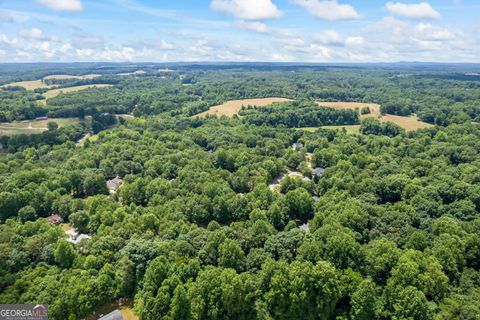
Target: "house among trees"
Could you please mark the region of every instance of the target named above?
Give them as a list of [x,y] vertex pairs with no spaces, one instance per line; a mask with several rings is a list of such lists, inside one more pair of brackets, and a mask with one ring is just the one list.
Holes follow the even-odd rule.
[[325,169],[320,167],[318,167],[313,170],[312,175],[315,177],[319,177],[324,174]]
[[107,181],[107,187],[110,193],[112,194],[116,192],[120,187],[123,183],[123,180],[119,177],[117,176],[116,178]]
[[292,146],[292,150],[297,151],[301,150],[304,146],[303,143],[299,142],[295,143]]
[[47,218],[48,222],[52,223],[53,224],[58,224],[62,222],[63,222],[63,218],[59,215],[57,214],[53,214],[48,217]]
[[37,121],[48,120],[48,117],[44,116],[40,117],[36,117],[35,120]]
[[99,320],[124,320],[124,318],[121,312],[117,309],[99,318]]

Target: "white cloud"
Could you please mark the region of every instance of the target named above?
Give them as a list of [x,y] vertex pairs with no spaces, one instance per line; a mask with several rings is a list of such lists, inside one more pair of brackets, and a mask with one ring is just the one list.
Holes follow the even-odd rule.
[[348,4],[341,4],[334,0],[323,1],[319,0],[294,0],[295,3],[301,6],[305,9],[312,15],[320,19],[325,20],[331,21],[346,20],[352,20],[357,19],[360,17],[354,7]]
[[211,5],[211,9],[215,11],[226,13],[230,14],[239,19],[246,20],[263,20],[277,18],[283,14],[271,0],[212,0]]
[[364,44],[365,40],[362,36],[355,36],[353,37],[347,37],[345,40],[345,45],[348,46],[360,46]]
[[159,44],[159,49],[166,50],[173,50],[175,48],[173,44],[163,39],[160,39]]
[[341,47],[348,46],[361,46],[364,42],[364,38],[360,36],[354,36],[348,37],[344,39],[337,31],[333,30],[325,30],[317,33],[314,37],[314,41],[321,44],[326,45]]
[[388,2],[386,5],[387,10],[392,14],[396,16],[408,18],[413,19],[436,19],[440,17],[440,15],[428,2],[424,2],[412,4],[403,3],[399,2]]
[[44,41],[52,41],[57,42],[61,40],[56,36],[48,36],[44,34],[44,33],[41,29],[35,28],[31,28],[33,29],[23,29],[19,31],[19,35],[21,38],[33,40]]
[[80,0],[37,0],[37,2],[53,10],[58,11],[71,11],[69,12],[81,11],[84,9]]
[[260,33],[268,33],[269,29],[267,25],[261,22],[255,21],[257,22],[236,21],[235,26],[241,29],[252,31]]
[[33,28],[31,29],[23,29],[19,31],[19,35],[23,38],[30,39],[35,39],[40,40],[38,39],[43,39],[44,37],[43,31],[37,28]]
[[430,24],[420,23],[415,28],[416,33],[422,40],[429,41],[443,41],[453,39],[454,35],[452,32],[447,29],[443,28],[435,27]]
[[343,45],[343,40],[341,36],[337,31],[331,30],[325,30],[317,33],[314,37],[315,41],[322,44],[329,45]]

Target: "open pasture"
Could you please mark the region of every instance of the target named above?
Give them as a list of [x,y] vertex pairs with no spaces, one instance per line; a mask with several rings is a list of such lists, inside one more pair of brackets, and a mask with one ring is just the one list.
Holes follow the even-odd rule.
[[362,118],[369,117],[374,117],[379,118],[381,117],[380,106],[379,104],[372,103],[350,102],[324,102],[316,101],[319,106],[329,107],[337,109],[359,109],[359,112],[362,108],[367,107],[370,109],[370,114],[361,115]]
[[49,86],[45,84],[42,80],[33,80],[31,81],[24,81],[11,83],[3,86],[4,87],[13,86],[17,86],[25,88],[27,90],[32,90],[40,88],[49,88]]
[[227,101],[223,104],[212,107],[208,110],[197,115],[194,117],[200,117],[210,115],[224,116],[231,117],[236,114],[241,110],[242,106],[250,106],[263,107],[268,106],[276,102],[286,102],[291,101],[290,99],[274,97],[270,98],[263,98],[251,99],[233,100]]
[[43,80],[56,79],[60,80],[69,79],[92,79],[101,76],[100,74],[90,74],[78,76],[74,75],[68,75],[64,74],[60,75],[61,74],[57,74],[55,75],[50,75],[43,78]]
[[50,99],[55,97],[62,93],[66,93],[65,94],[91,88],[101,88],[110,87],[113,85],[107,84],[96,84],[94,85],[86,85],[70,87],[65,88],[53,89],[46,92],[42,95],[46,98],[44,100],[40,100],[41,103],[45,105],[47,99]]
[[416,115],[408,116],[401,116],[386,114],[380,118],[381,123],[382,122],[387,122],[389,121],[395,123],[403,128],[407,131],[414,131],[420,129],[428,128],[433,127],[433,125],[428,123],[423,122],[419,120],[418,119]]
[[[433,125],[420,121],[415,115],[409,116],[402,116],[392,115],[388,114],[382,115],[380,111],[380,105],[373,103],[347,102],[316,102],[320,106],[329,107],[339,109],[358,109],[360,110],[365,107],[369,107],[371,113],[369,114],[361,115],[361,119],[369,117],[374,117],[380,120],[382,123],[387,122],[392,122],[402,127],[407,131],[414,131],[414,130],[432,127]],[[346,128],[349,133],[356,131],[358,132],[357,126],[341,126]],[[351,129],[347,127],[354,127]]]
[[0,136],[10,136],[20,134],[38,134],[43,132],[47,130],[47,126],[48,122],[55,122],[61,127],[77,123],[80,121],[76,118],[51,118],[53,119],[41,120],[31,120],[17,121],[5,123],[0,123]]

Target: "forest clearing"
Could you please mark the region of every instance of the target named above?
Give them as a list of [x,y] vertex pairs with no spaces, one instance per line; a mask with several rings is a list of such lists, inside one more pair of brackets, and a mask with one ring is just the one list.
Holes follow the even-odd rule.
[[49,99],[53,98],[57,96],[62,93],[66,94],[69,93],[83,90],[91,88],[101,88],[110,87],[113,85],[107,84],[96,84],[92,85],[86,85],[70,87],[65,88],[53,89],[46,92],[42,95],[46,98],[43,100],[39,100],[39,102],[45,105],[46,105],[46,100]]
[[251,106],[262,107],[271,105],[276,102],[287,102],[292,100],[290,99],[274,97],[270,98],[243,99],[241,100],[230,100],[220,105],[214,106],[208,110],[197,115],[194,117],[202,117],[208,115],[212,115],[232,117],[236,114],[241,110],[242,106]]
[[17,121],[5,123],[0,123],[0,136],[10,136],[18,134],[38,134],[43,132],[47,130],[47,124],[50,122],[56,122],[59,127],[63,127],[75,124],[79,122],[79,119],[75,118],[54,118],[46,120],[31,120]]

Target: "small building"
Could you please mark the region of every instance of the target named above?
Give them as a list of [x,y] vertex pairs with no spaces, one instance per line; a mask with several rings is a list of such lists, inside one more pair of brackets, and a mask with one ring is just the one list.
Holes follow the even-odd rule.
[[48,222],[52,223],[53,224],[58,224],[63,222],[63,218],[59,215],[57,214],[53,214],[48,217],[47,218]]
[[36,117],[35,120],[38,121],[44,120],[48,120],[48,117],[44,116],[40,117]]
[[312,198],[314,202],[316,202],[320,200],[321,199],[317,196],[313,196]]
[[76,244],[80,242],[81,240],[86,239],[88,239],[87,240],[91,238],[91,236],[87,234],[75,233],[71,235],[70,236],[67,240],[68,241],[74,244]]
[[100,317],[98,320],[124,320],[124,318],[121,312],[117,309],[105,315]]
[[296,151],[300,151],[304,146],[303,143],[299,142],[295,143],[292,146],[292,150]]
[[315,177],[320,177],[325,171],[325,169],[320,167],[318,167],[313,170],[312,175]]
[[120,187],[123,183],[123,180],[119,177],[117,176],[116,178],[107,181],[107,187],[110,193],[112,194],[116,192]]

